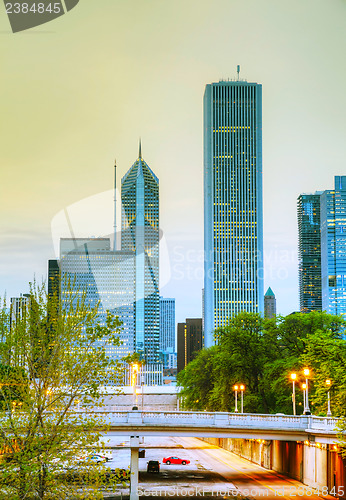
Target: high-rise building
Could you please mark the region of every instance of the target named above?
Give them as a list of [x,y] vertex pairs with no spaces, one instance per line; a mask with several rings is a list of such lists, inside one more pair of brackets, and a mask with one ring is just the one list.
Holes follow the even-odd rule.
[[160,316],[159,293],[159,180],[143,159],[140,146],[139,157],[122,179],[121,190],[122,212],[122,231],[121,236],[122,250],[134,252],[135,256],[135,350],[150,364],[157,364],[159,360],[159,336]]
[[160,296],[160,352],[175,352],[175,298],[165,298]]
[[321,195],[321,258],[322,280],[322,309],[331,314],[341,315],[346,317],[346,176],[334,176],[335,185],[334,190],[330,190],[324,191]]
[[70,301],[72,289],[73,300],[77,301],[85,293],[86,305],[91,308],[99,304],[99,312],[97,320],[100,325],[105,325],[107,310],[118,317],[122,322],[120,338],[122,343],[119,347],[111,344],[106,348],[106,355],[113,359],[118,360],[125,356],[134,352],[134,309],[135,287],[135,261],[133,252],[111,251],[109,238],[62,238],[60,244],[61,308],[65,308]]
[[207,348],[214,343],[213,332],[216,328],[225,325],[230,317],[242,311],[264,313],[263,282],[262,157],[262,88],[260,84],[243,81],[221,81],[206,86],[204,97],[204,239],[205,261],[204,292],[204,314],[205,344]]
[[300,308],[302,312],[309,312],[313,310],[324,310],[331,314],[346,315],[346,176],[334,176],[334,190],[327,190],[310,194],[299,195],[298,202],[299,255]]
[[186,365],[194,359],[196,355],[204,346],[204,341],[202,325],[202,318],[187,318],[185,323],[178,323],[177,330],[177,370],[178,372],[185,368]]
[[[108,346],[105,351],[108,356],[118,360],[127,355],[137,352],[145,359],[145,365],[140,370],[137,382],[155,385],[162,383],[162,368],[159,342],[160,336],[159,269],[159,181],[142,157],[140,148],[139,157],[123,178],[121,191],[122,215],[121,251],[117,250],[116,237],[114,233],[113,250],[109,238],[61,238],[60,261],[49,261],[49,278],[48,295],[52,296],[53,290],[58,285],[60,289],[60,302],[62,309],[70,299],[71,287],[75,301],[85,292],[87,304],[92,307],[100,303],[99,314],[97,320],[100,325],[105,323],[107,310],[119,317],[122,322],[121,346]],[[174,328],[175,320],[173,315],[173,347],[174,345]],[[130,375],[128,371],[125,377],[128,382]]]
[[49,260],[48,263],[48,296],[49,298],[53,298],[54,296],[59,297],[60,293],[60,274],[59,261],[57,260]]
[[300,312],[309,312],[315,310],[322,310],[321,266],[321,252],[320,199],[321,191],[314,194],[301,194],[298,198],[297,206],[298,216],[298,250],[299,272],[299,286]]
[[21,294],[20,297],[12,297],[10,300],[10,313],[9,317],[10,321],[10,330],[19,322],[25,320],[27,313],[30,300],[30,294]]
[[264,296],[264,317],[270,319],[274,318],[276,315],[276,300],[275,295],[270,287],[269,287],[267,291]]

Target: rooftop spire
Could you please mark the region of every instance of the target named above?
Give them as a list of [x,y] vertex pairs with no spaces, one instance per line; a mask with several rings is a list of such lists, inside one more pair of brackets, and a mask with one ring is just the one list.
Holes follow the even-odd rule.
[[269,287],[265,295],[265,297],[272,296],[276,297],[275,296],[275,295],[270,287]]
[[142,153],[141,148],[142,150],[141,143],[141,137],[139,140],[139,158],[142,159]]
[[116,217],[116,207],[117,201],[116,196],[117,182],[116,184],[117,169],[116,158],[114,161],[114,234],[113,245],[113,249],[115,252],[117,248],[116,235],[117,228]]

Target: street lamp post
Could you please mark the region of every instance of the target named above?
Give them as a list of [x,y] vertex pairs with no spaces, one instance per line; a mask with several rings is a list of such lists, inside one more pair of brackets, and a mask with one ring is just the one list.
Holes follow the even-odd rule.
[[306,384],[304,383],[302,384],[303,394],[303,406],[304,408],[303,412],[305,415],[306,407]]
[[303,412],[307,415],[311,415],[310,409],[309,407],[308,390],[308,376],[310,375],[310,371],[308,368],[304,368],[303,372],[305,376],[306,390],[306,397],[305,412]]
[[330,402],[330,394],[331,380],[329,379],[327,379],[325,383],[328,388],[327,394],[328,400],[328,404],[327,417],[331,417],[332,416]]
[[136,389],[137,383],[138,365],[137,363],[136,363],[132,365],[132,382],[133,390],[134,408],[132,409],[137,409],[137,393]]
[[239,412],[238,411],[238,408],[237,403],[238,403],[237,399],[238,391],[239,388],[238,385],[234,385],[235,397],[235,413]]
[[241,413],[243,413],[243,396],[245,388],[245,385],[240,385],[241,397]]
[[293,415],[296,415],[296,405],[295,388],[295,383],[297,376],[295,373],[291,373],[290,377],[292,381],[292,397],[293,411]]

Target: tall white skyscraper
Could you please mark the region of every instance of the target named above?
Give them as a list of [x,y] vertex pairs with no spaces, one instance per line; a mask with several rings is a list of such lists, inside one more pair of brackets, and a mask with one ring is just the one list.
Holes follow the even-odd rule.
[[243,81],[222,81],[206,85],[204,99],[204,238],[205,260],[204,293],[204,322],[205,348],[214,344],[213,333],[215,329],[226,324],[230,317],[242,311],[264,313],[263,280],[263,226],[262,203],[262,88],[260,84]]

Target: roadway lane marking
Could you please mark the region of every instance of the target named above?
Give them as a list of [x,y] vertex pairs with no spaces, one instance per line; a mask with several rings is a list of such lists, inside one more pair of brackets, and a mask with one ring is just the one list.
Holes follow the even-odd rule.
[[[278,495],[278,491],[282,491],[282,488],[285,488],[285,485],[282,486],[275,489],[267,485],[263,482],[247,473],[243,472],[244,468],[241,470],[236,467],[231,465],[220,458],[220,459],[213,456],[213,451],[218,450],[224,453],[231,453],[233,458],[242,463],[243,460],[247,460],[236,455],[229,451],[219,447],[215,445],[209,445],[211,446],[202,449],[198,447],[199,451],[206,452],[210,454],[216,461],[220,461],[230,468],[238,472],[243,475],[248,477],[259,484],[264,488],[271,490],[275,495],[287,500],[292,500],[292,496],[286,496]],[[268,469],[263,468],[257,464],[249,463],[249,464],[253,465],[255,469],[254,474],[258,474],[262,470],[270,472],[273,477],[278,479],[278,481],[284,481],[297,487],[297,483],[304,488],[307,486],[304,484],[291,478],[287,478],[284,476],[279,476]],[[183,437],[182,439],[183,441],[194,442],[196,438]],[[313,495],[317,498],[320,498],[316,495]],[[290,487],[288,484],[286,487]],[[205,469],[208,470],[213,470],[211,469]]]
[[[256,482],[260,484],[261,486],[274,492],[275,496],[279,496],[277,495],[279,488],[275,489],[274,489],[260,481],[260,480],[254,478],[250,475],[246,473],[234,466],[228,465],[230,464],[226,462],[220,458],[217,458],[211,454],[211,451],[210,451],[206,449],[205,451],[212,455],[215,460],[221,461],[223,463],[230,468],[235,470],[244,475],[250,478],[251,480]],[[282,496],[280,494],[280,498],[283,498],[287,500],[292,500],[292,497],[288,496],[290,497]],[[236,486],[237,489],[241,492],[240,488]]]

